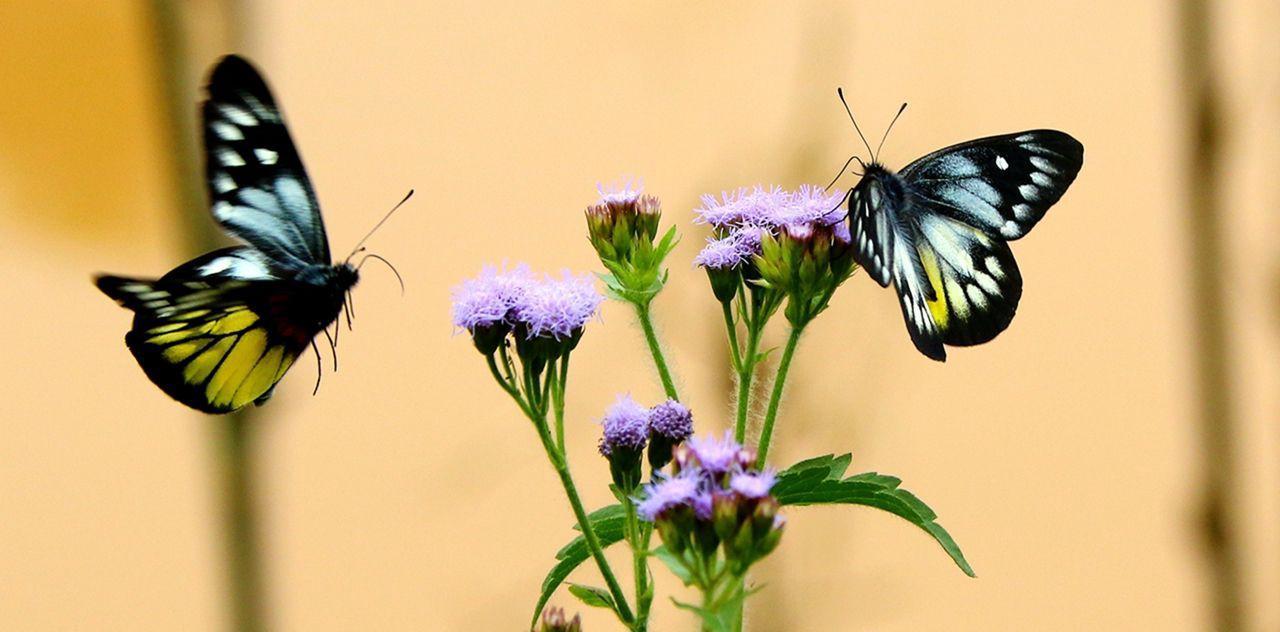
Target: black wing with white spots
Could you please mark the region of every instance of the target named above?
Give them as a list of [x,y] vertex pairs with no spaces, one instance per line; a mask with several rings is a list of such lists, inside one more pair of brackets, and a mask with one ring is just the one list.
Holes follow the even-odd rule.
[[282,117],[264,80],[248,62],[236,56],[227,56],[215,68],[208,83],[209,96],[202,109],[206,155],[206,171],[214,218],[229,231],[266,255],[277,269],[297,270],[312,264],[328,264],[330,260],[328,242],[316,197]]
[[942,149],[909,164],[899,173],[910,189],[914,204],[951,217],[1004,240],[1015,240],[1025,235],[1061,197],[1077,176],[1083,161],[1083,146],[1070,135],[1054,130],[1034,130],[974,140]]

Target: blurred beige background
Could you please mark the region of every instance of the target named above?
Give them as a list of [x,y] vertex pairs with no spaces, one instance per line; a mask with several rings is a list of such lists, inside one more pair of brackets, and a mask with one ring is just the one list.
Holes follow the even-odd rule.
[[[1176,6],[1167,2],[807,3],[359,3],[330,1],[186,5],[193,73],[234,49],[264,67],[319,192],[335,252],[348,247],[411,186],[419,194],[370,245],[397,264],[409,286],[402,299],[390,274],[371,267],[358,291],[356,332],[342,335],[342,368],[311,398],[313,361],[301,361],[258,420],[260,498],[271,627],[286,630],[521,630],[555,550],[570,537],[571,515],[529,427],[495,387],[468,340],[450,332],[449,287],[489,262],[525,261],[542,270],[596,270],[580,214],[599,181],[639,175],[685,234],[656,311],[683,390],[703,432],[724,426],[730,411],[721,327],[704,276],[688,266],[704,235],[690,222],[698,194],[757,183],[823,182],[857,144],[832,92],[842,84],[869,135],[878,136],[901,101],[911,102],[882,155],[894,166],[948,143],[1029,127],[1060,127],[1086,144],[1086,165],[1076,184],[1036,232],[1014,246],[1027,284],[1018,319],[996,342],[932,364],[911,348],[892,294],[856,276],[802,343],[775,444],[779,464],[830,451],[853,451],[855,469],[894,473],[938,512],[980,575],[968,580],[922,532],[890,515],[863,509],[793,509],[787,539],[756,576],[767,585],[750,610],[751,630],[1206,630],[1215,626],[1198,513],[1203,465],[1196,401],[1190,250],[1184,173],[1204,157],[1186,150],[1187,90],[1179,78]],[[146,380],[121,342],[130,318],[88,283],[96,270],[158,276],[190,254],[169,165],[160,64],[150,3],[80,1],[0,4],[0,266],[6,299],[0,327],[0,630],[219,630],[227,625],[215,471],[215,423],[169,400]],[[1277,318],[1280,138],[1280,6],[1234,0],[1212,6],[1224,121],[1223,175],[1229,375],[1236,412],[1235,520],[1247,630],[1280,630]],[[589,506],[606,503],[607,468],[594,452],[597,417],[621,390],[652,403],[661,392],[628,311],[610,303],[577,352],[569,399],[571,457]],[[693,620],[660,597],[654,630],[692,629]],[[588,631],[615,629],[598,610],[584,614]]]

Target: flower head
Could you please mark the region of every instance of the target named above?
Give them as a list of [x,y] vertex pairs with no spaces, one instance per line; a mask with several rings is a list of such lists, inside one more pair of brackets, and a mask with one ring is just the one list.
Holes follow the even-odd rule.
[[619,450],[639,451],[645,447],[650,431],[649,410],[640,405],[628,395],[620,395],[616,401],[606,412],[602,420],[603,434],[599,447],[601,454],[607,457]]
[[511,312],[519,303],[529,288],[534,282],[534,278],[527,265],[521,263],[511,270],[500,270],[493,266],[485,266],[478,277],[464,281],[453,289],[452,296],[453,325],[473,332],[479,327],[488,327],[508,320]]
[[550,337],[558,340],[571,337],[595,315],[603,297],[596,289],[589,273],[577,276],[565,271],[559,280],[549,276],[540,282],[529,284],[522,295],[516,302],[514,310],[514,319],[522,326],[526,338]]
[[696,477],[687,475],[668,476],[660,474],[660,478],[645,488],[645,497],[638,503],[637,508],[639,515],[648,521],[655,521],[664,513],[673,508],[689,505],[699,493],[699,482]]
[[670,399],[649,409],[649,423],[652,435],[677,443],[687,439],[693,434],[693,421],[691,411],[678,401]]
[[759,499],[767,497],[776,481],[776,473],[770,469],[760,472],[743,472],[735,473],[730,480],[729,488],[746,498]]
[[714,437],[696,437],[689,440],[690,453],[700,468],[712,475],[721,475],[728,472],[739,464],[743,447],[734,440],[731,432],[726,431],[722,438],[718,440]]
[[691,436],[693,432],[693,416],[687,407],[675,400],[670,399],[649,410],[650,443],[648,455],[649,464],[656,470],[663,467],[671,461],[673,454],[673,449]]

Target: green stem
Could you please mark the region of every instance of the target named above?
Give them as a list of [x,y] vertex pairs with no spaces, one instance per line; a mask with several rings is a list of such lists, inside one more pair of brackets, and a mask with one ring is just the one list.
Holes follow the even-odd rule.
[[747,423],[749,414],[751,389],[757,361],[758,346],[762,334],[763,324],[749,323],[747,348],[742,361],[742,365],[738,372],[738,390],[736,408],[735,439],[740,445],[745,442]]
[[650,308],[646,305],[634,304],[639,322],[643,331],[665,392],[670,399],[679,400],[678,394],[653,326]]
[[757,468],[763,468],[767,457],[775,421],[789,368],[804,327],[792,326],[784,352],[779,364],[765,417],[758,447]]
[[722,302],[722,311],[725,323],[731,354],[732,361],[734,370],[740,373],[742,369],[741,353],[737,336],[737,328],[733,318],[731,306],[730,302]]
[[647,617],[646,598],[648,574],[648,570],[641,526],[634,504],[628,499],[623,502],[626,517],[628,537],[632,547],[633,569],[636,602],[638,615],[635,620],[633,630],[639,632],[647,628]]
[[634,617],[626,600],[624,593],[603,553],[603,549],[593,527],[591,525],[581,501],[564,455],[557,451],[545,423],[538,424],[539,435],[550,460],[560,479],[588,548],[602,575],[618,609],[618,615],[629,628],[634,624]]
[[557,446],[561,454],[565,454],[564,419],[564,411],[565,407],[564,394],[566,388],[569,359],[569,353],[567,352],[559,361],[559,374],[554,386],[552,395],[555,415],[555,434]]

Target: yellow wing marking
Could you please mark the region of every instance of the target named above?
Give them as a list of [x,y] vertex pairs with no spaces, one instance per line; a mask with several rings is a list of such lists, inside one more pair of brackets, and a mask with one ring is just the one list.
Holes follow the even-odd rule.
[[935,299],[927,302],[931,314],[939,330],[945,332],[950,314],[947,303],[941,268],[932,249],[926,246],[918,249],[923,267],[935,294]]
[[275,378],[284,356],[284,347],[276,346],[269,349],[261,358],[237,388],[231,402],[232,408],[239,408],[255,400],[268,390],[276,382]]
[[266,347],[267,335],[264,329],[253,329],[242,334],[211,377],[206,387],[206,397],[211,404],[225,408],[232,400],[241,383],[253,369],[263,355]]
[[206,339],[192,341],[175,344],[164,349],[162,353],[165,359],[174,364],[179,364],[198,351],[209,345],[210,341]]
[[191,360],[183,369],[183,379],[190,384],[198,384],[205,381],[218,365],[222,358],[235,342],[235,337],[227,337],[220,340]]

